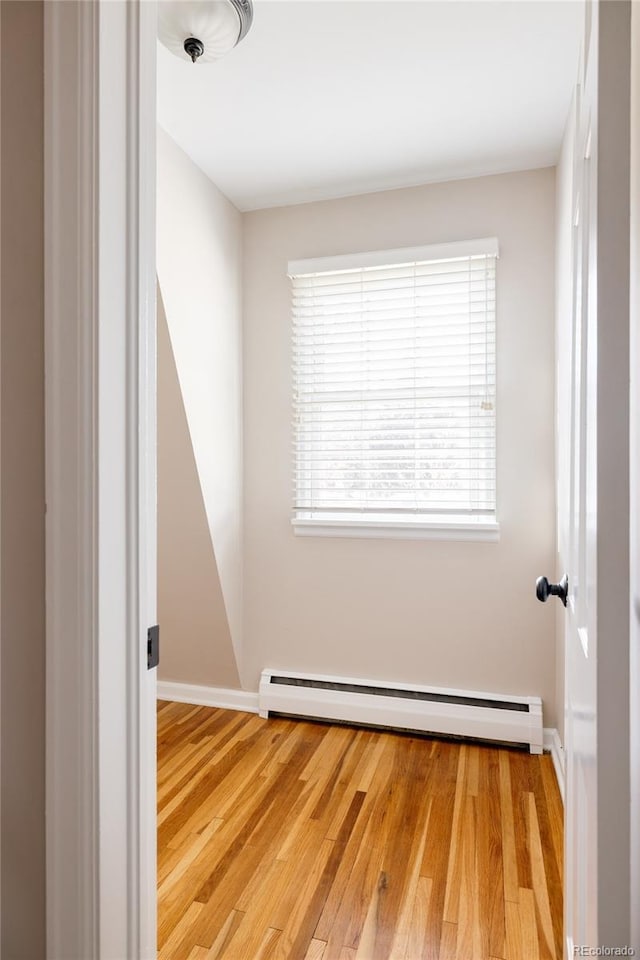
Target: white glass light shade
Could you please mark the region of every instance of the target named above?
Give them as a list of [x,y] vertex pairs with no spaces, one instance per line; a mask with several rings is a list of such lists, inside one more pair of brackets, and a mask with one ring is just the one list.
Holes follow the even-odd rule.
[[200,40],[204,47],[204,53],[198,58],[198,62],[210,62],[221,58],[235,46],[240,38],[243,25],[237,5],[228,0],[161,0],[158,4],[158,34],[161,41],[170,51],[180,58],[189,61],[190,59],[184,48],[184,42],[189,38]]

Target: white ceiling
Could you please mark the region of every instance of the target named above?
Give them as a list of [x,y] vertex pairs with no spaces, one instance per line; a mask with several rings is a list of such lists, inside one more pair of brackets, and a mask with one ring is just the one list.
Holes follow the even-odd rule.
[[158,45],[158,121],[240,210],[335,197],[443,180],[555,164],[577,70],[578,42],[583,6],[575,0],[254,0],[254,23],[246,39],[220,62],[194,65],[179,59]]

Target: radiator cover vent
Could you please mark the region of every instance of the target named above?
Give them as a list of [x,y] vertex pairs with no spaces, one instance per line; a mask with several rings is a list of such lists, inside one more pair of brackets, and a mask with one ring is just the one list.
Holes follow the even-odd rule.
[[411,685],[400,683],[384,685],[378,681],[267,670],[262,672],[259,693],[259,713],[264,717],[274,714],[409,730],[443,736],[450,736],[528,745],[531,753],[541,753],[543,746],[542,702],[539,697],[505,696],[501,694]]

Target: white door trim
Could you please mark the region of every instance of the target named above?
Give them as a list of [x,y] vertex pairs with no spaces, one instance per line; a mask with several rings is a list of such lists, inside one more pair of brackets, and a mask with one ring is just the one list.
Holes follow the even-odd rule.
[[565,817],[565,934],[579,948],[621,948],[630,945],[631,915],[630,903],[629,614],[629,260],[630,1],[597,2],[585,7],[585,39],[579,85],[573,183],[574,232],[572,382],[572,407],[563,412],[564,427],[572,433],[571,503],[560,519],[566,531],[561,538],[570,587],[566,622],[565,703],[566,790]]
[[53,960],[130,960],[155,957],[155,868],[154,673],[146,671],[145,631],[155,606],[154,529],[155,235],[155,2],[96,0],[84,3],[45,3],[45,311],[47,667],[47,956]]
[[640,506],[640,391],[639,363],[640,359],[640,85],[640,4],[634,2],[632,6],[631,97],[631,256],[631,319],[630,330],[631,342],[630,357],[631,391],[630,414],[630,502],[631,508],[630,529],[631,533],[630,622],[631,654],[630,659],[630,715],[631,835],[631,944],[640,951]]
[[597,700],[598,932],[600,944],[624,946],[630,942],[630,886],[629,637],[629,391],[630,91],[630,34],[631,2],[598,2],[598,50],[597,263],[597,276],[590,278],[597,296],[597,396],[595,414],[597,418],[597,529],[596,614]]

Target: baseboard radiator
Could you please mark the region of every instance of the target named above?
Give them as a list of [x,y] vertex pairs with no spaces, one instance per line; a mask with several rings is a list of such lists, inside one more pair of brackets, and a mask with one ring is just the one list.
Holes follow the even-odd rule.
[[279,715],[348,723],[460,738],[499,742],[529,747],[531,753],[543,753],[542,700],[538,697],[523,697],[394,683],[390,685],[377,681],[265,670],[261,676],[259,691],[259,712],[261,716]]

